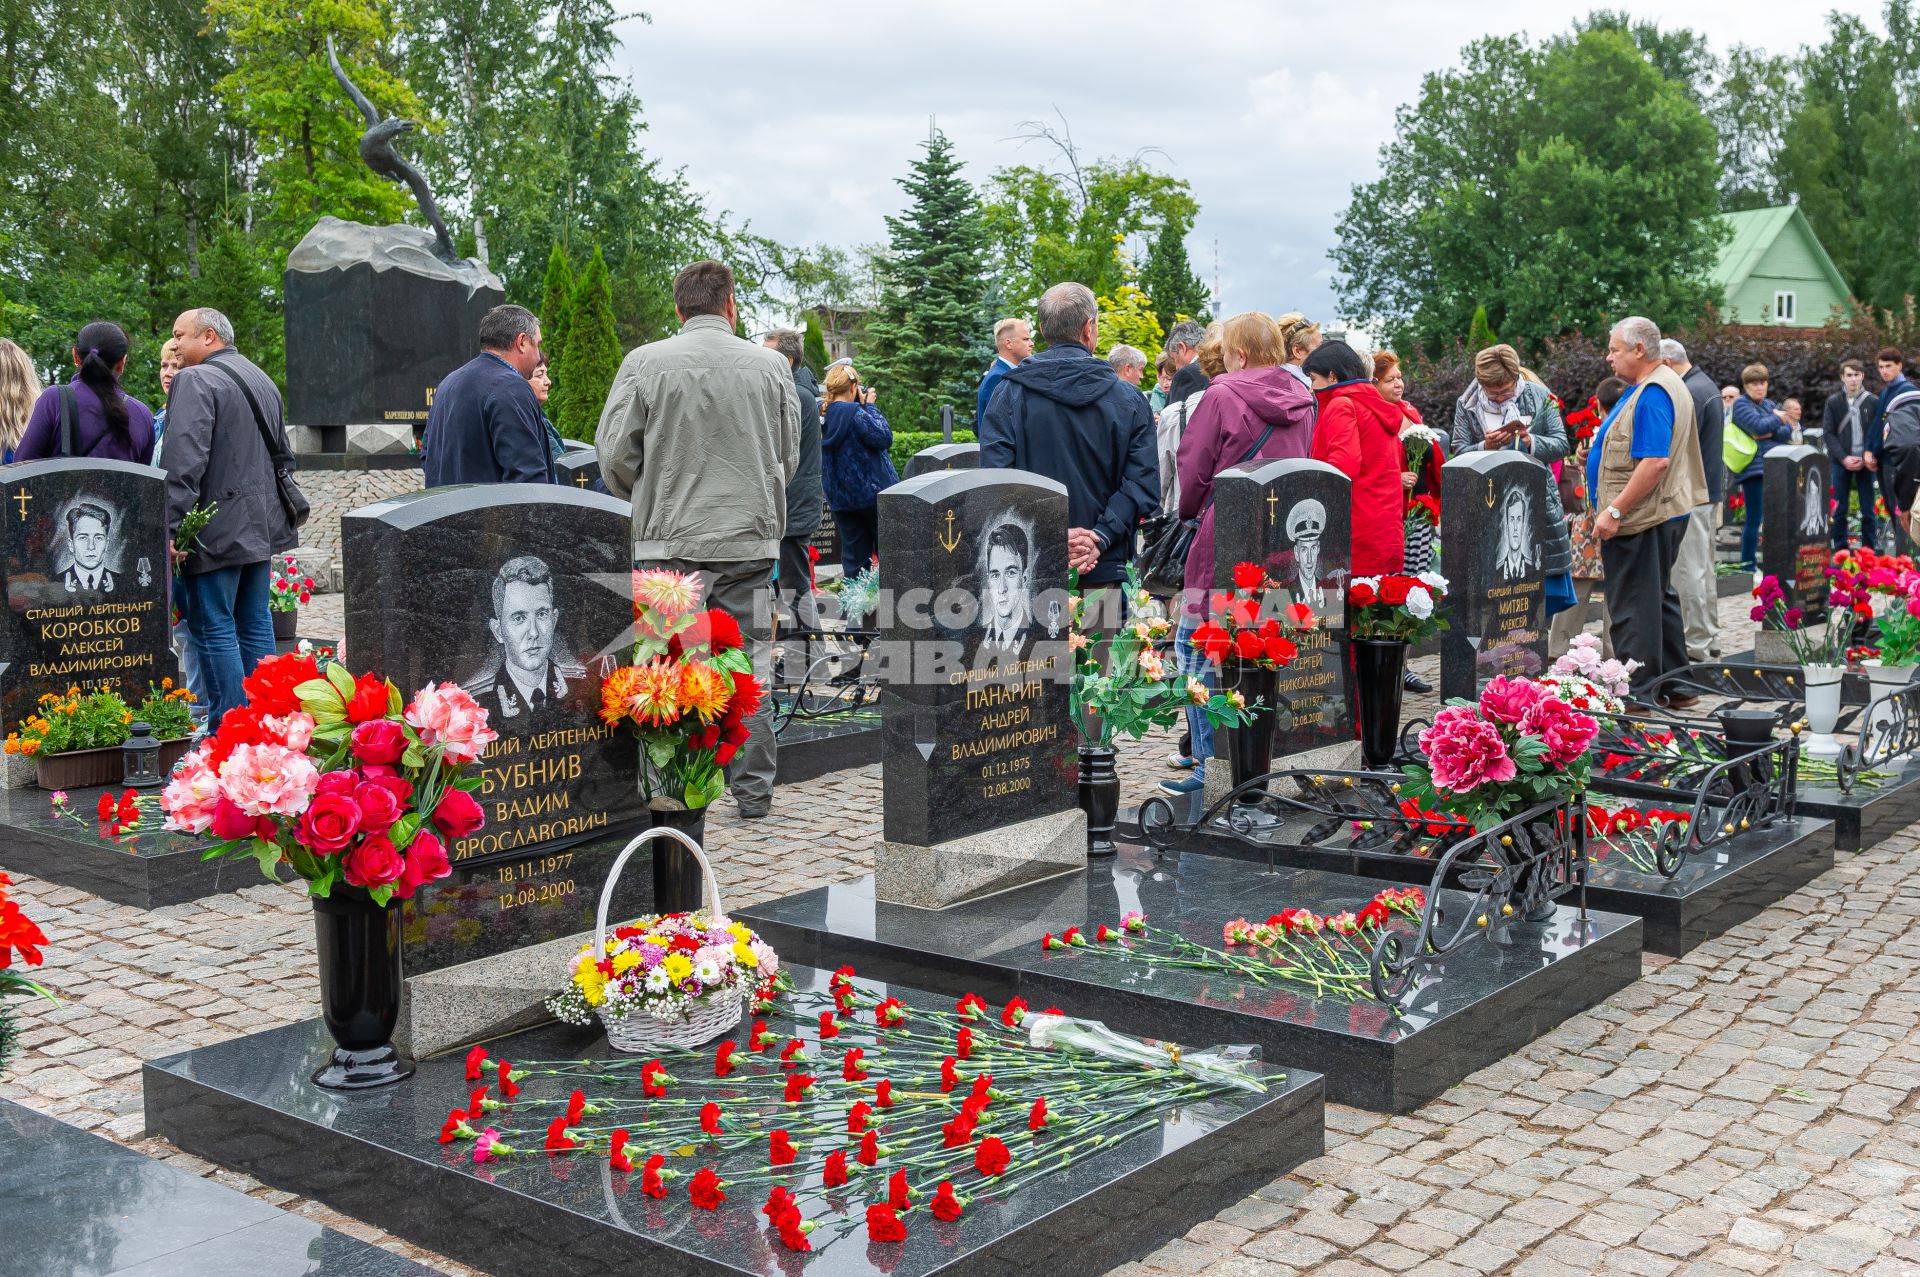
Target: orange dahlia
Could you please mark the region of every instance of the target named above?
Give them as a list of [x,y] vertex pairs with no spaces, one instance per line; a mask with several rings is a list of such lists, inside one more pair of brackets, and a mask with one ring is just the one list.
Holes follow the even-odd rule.
[[724,713],[733,693],[733,682],[726,673],[700,662],[688,662],[681,669],[680,702],[685,713],[697,716],[702,724],[711,724]]
[[665,726],[676,722],[685,711],[681,701],[681,676],[679,668],[663,660],[655,660],[635,668],[635,676],[628,700],[628,712],[637,723],[649,726]]

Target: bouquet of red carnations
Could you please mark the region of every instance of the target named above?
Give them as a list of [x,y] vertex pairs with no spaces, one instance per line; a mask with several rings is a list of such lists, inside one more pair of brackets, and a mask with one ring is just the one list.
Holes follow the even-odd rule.
[[376,904],[410,897],[420,885],[450,873],[448,844],[472,835],[484,824],[484,811],[471,794],[481,781],[465,771],[497,737],[484,710],[456,684],[428,684],[405,703],[397,687],[376,673],[352,674],[344,666],[297,653],[264,659],[243,684],[248,702],[227,712],[218,730],[184,759],[160,796],[166,828],[220,839],[202,858],[249,855],[270,875],[285,862],[315,896],[327,896],[338,882],[366,889]]

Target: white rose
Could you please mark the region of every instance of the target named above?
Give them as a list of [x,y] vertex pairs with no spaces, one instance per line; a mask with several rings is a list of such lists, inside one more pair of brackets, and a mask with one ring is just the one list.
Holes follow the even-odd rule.
[[1408,589],[1405,606],[1410,614],[1417,619],[1425,620],[1432,615],[1434,608],[1432,596],[1425,588],[1415,586]]
[[1444,593],[1449,587],[1449,582],[1443,575],[1430,571],[1417,574],[1417,578],[1431,589],[1439,590]]

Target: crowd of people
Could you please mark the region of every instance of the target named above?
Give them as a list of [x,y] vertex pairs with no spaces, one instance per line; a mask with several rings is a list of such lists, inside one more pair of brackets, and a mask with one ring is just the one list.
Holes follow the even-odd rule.
[[[1687,709],[1691,697],[1655,694],[1663,673],[1717,656],[1715,540],[1735,492],[1743,508],[1740,559],[1752,567],[1760,550],[1766,454],[1791,442],[1823,442],[1831,464],[1833,546],[1849,544],[1851,506],[1858,504],[1862,541],[1877,543],[1876,497],[1884,499],[1900,549],[1920,484],[1920,390],[1906,379],[1901,351],[1880,351],[1874,392],[1862,362],[1848,359],[1816,425],[1803,420],[1798,399],[1771,400],[1769,370],[1757,362],[1720,387],[1648,318],[1623,317],[1609,333],[1609,376],[1572,415],[1508,344],[1479,350],[1445,431],[1430,428],[1410,402],[1397,356],[1326,336],[1303,315],[1247,311],[1210,324],[1176,322],[1154,355],[1118,344],[1099,357],[1099,308],[1091,289],[1069,281],[1046,290],[1033,319],[1000,318],[974,406],[981,466],[1025,469],[1061,482],[1068,494],[1067,552],[1097,629],[1125,615],[1124,582],[1150,517],[1191,522],[1174,641],[1178,669],[1204,681],[1212,674],[1191,643],[1216,576],[1213,495],[1222,471],[1278,458],[1314,458],[1350,479],[1350,569],[1356,576],[1426,569],[1431,538],[1407,539],[1411,503],[1439,495],[1441,463],[1477,450],[1509,451],[1549,470],[1545,540],[1536,550],[1555,652],[1597,620],[1607,654],[1637,662],[1636,701]],[[829,508],[840,533],[842,572],[856,576],[878,557],[878,495],[896,482],[891,425],[849,357],[813,376],[793,328],[742,341],[733,274],[722,262],[702,261],[681,270],[672,287],[680,331],[626,355],[606,400],[595,440],[603,490],[632,505],[635,563],[701,573],[713,602],[742,620],[765,678],[776,617],[817,628],[811,538]],[[182,667],[212,726],[243,699],[242,676],[274,647],[268,608],[269,559],[294,546],[303,506],[285,495],[289,452],[281,398],[271,378],[236,349],[227,317],[199,307],[181,313],[161,351],[158,413],[121,389],[130,341],[116,324],[90,323],[75,338],[69,380],[43,389],[25,352],[0,339],[0,445],[6,462],[74,455],[154,464],[166,472],[169,533],[197,508],[212,517],[194,540],[173,550]],[[565,443],[544,410],[550,383],[538,316],[504,304],[480,320],[477,355],[437,386],[420,448],[426,485],[558,482]],[[744,816],[770,811],[775,764],[770,701],[757,714],[731,784]],[[1170,763],[1185,774],[1164,785],[1189,793],[1215,747],[1205,717],[1195,713]]]

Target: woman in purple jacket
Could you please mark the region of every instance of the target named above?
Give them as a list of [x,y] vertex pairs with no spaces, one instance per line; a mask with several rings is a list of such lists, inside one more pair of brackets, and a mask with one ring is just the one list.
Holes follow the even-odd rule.
[[128,337],[118,325],[98,320],[82,328],[71,353],[78,373],[69,386],[47,386],[38,400],[13,460],[24,461],[69,455],[61,427],[61,399],[63,392],[73,397],[71,456],[151,464],[155,444],[153,414],[145,404],[122,391],[120,383],[129,351]]
[[[1277,322],[1262,312],[1246,312],[1224,321],[1220,337],[1224,373],[1212,379],[1183,431],[1178,448],[1179,504],[1182,519],[1200,518],[1183,573],[1184,598],[1176,636],[1176,657],[1181,673],[1211,683],[1211,670],[1206,659],[1192,648],[1191,636],[1203,620],[1208,593],[1215,588],[1213,479],[1222,471],[1263,460],[1308,457],[1315,411],[1312,393],[1281,363],[1286,354]],[[1188,711],[1194,774],[1180,780],[1162,781],[1161,789],[1180,795],[1202,789],[1205,760],[1212,755],[1212,730],[1203,713]]]

